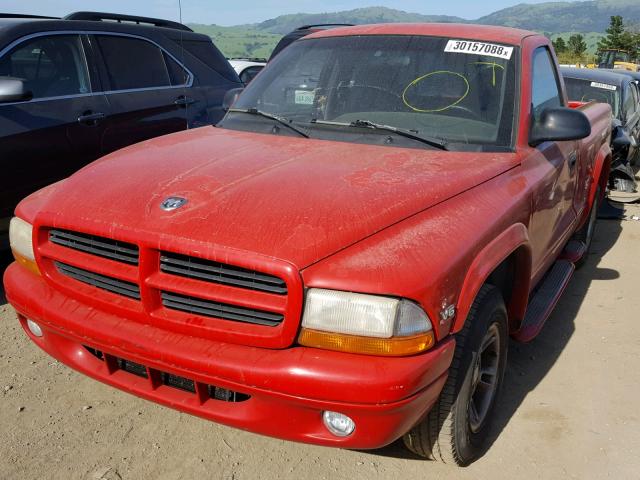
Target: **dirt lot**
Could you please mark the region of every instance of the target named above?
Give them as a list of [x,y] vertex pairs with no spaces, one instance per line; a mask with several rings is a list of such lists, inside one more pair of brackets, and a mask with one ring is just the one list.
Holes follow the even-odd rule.
[[[225,479],[344,479],[446,478],[537,479],[573,478],[588,479],[640,479],[640,470],[640,300],[640,221],[600,221],[590,260],[576,275],[539,338],[529,345],[511,344],[505,394],[501,402],[495,441],[484,457],[465,470],[421,460],[406,453],[398,443],[376,452],[346,451],[291,443],[247,433],[208,422],[143,401],[86,378],[50,358],[27,340],[8,305],[0,306],[0,479],[181,479],[202,478]],[[627,216],[640,215],[640,207],[630,207]]]

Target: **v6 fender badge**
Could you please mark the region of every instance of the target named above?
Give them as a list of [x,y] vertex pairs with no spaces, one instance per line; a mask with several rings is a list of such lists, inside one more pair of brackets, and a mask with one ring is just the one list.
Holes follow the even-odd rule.
[[441,324],[443,324],[454,317],[456,312],[455,306],[453,305],[448,305],[445,303],[443,303],[442,309],[440,313]]

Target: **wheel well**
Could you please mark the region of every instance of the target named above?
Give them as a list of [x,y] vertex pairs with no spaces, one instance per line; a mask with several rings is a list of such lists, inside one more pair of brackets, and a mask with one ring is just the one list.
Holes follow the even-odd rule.
[[612,158],[609,154],[604,160],[602,169],[599,176],[598,181],[600,188],[600,194],[602,199],[606,193],[606,191],[608,184],[608,180],[611,168]]
[[529,294],[530,275],[531,271],[530,252],[526,247],[521,246],[513,252],[495,268],[484,282],[497,288],[501,294],[506,305],[509,319],[509,327],[512,332],[518,329],[525,313]]

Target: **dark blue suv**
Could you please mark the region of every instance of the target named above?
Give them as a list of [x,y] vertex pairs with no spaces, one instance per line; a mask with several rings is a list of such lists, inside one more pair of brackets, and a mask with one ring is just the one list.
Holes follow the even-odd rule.
[[92,12],[79,12],[61,19],[0,14],[0,244],[4,238],[13,209],[20,199],[41,187],[63,178],[95,159],[117,149],[153,137],[193,127],[215,124],[223,117],[222,103],[226,91],[243,86],[236,73],[208,36],[198,34],[182,24],[158,19]]

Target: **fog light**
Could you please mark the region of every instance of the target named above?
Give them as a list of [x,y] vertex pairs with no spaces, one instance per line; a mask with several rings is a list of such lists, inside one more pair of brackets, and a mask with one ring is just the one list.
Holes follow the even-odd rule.
[[353,420],[347,416],[337,412],[325,411],[323,414],[323,422],[327,429],[333,434],[340,437],[346,437],[353,433],[355,429],[355,424]]
[[30,331],[34,336],[38,337],[42,337],[43,333],[40,326],[35,322],[29,319],[27,319],[27,325]]

